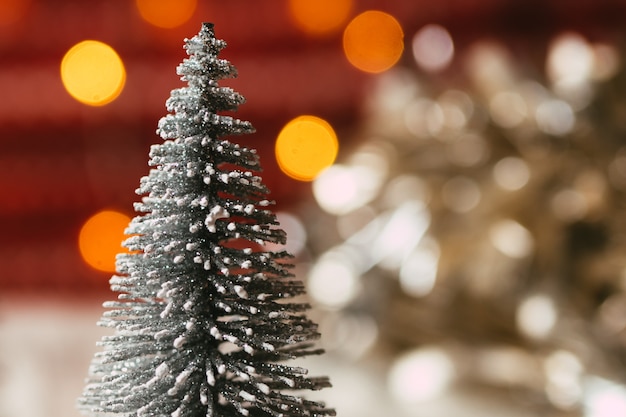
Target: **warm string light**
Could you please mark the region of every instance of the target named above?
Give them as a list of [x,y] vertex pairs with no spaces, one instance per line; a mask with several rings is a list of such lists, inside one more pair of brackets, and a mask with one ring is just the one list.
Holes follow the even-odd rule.
[[92,215],[82,226],[78,238],[78,245],[80,253],[85,262],[92,267],[98,270],[106,272],[116,272],[115,263],[116,255],[126,251],[121,245],[123,241],[126,237],[124,232],[130,221],[130,217],[120,212],[112,210],[104,210]]
[[126,71],[122,60],[115,50],[105,43],[94,40],[85,40],[75,45],[67,51],[62,60],[60,68],[62,81],[65,88],[70,95],[81,103],[93,106],[103,106],[115,100],[123,90],[126,78]]

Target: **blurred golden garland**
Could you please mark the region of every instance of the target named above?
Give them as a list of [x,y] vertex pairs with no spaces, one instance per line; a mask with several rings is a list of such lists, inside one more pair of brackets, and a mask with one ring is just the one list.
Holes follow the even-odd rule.
[[452,76],[427,61],[394,69],[382,75],[368,102],[368,118],[358,135],[366,139],[316,179],[312,187],[320,210],[305,212],[305,218],[314,218],[308,231],[313,262],[308,275],[309,292],[326,314],[328,346],[356,359],[375,351],[387,359],[390,393],[401,402],[413,403],[439,394],[451,385],[505,390],[536,411],[557,415],[599,417],[609,403],[612,416],[626,409],[626,218],[623,211],[626,206],[626,72],[619,64],[619,51],[610,44],[592,43],[576,33],[565,33],[550,41],[543,71],[514,55],[503,45],[490,41],[478,42],[466,51]]

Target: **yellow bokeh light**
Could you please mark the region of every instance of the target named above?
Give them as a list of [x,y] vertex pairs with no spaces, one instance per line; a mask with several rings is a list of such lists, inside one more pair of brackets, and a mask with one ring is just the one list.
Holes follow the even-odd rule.
[[404,35],[402,27],[394,17],[381,11],[370,10],[362,13],[354,18],[344,30],[343,41],[343,48],[346,57],[351,64],[362,71],[372,73],[380,73],[392,67],[400,58],[404,49]]
[[124,231],[130,222],[130,218],[126,214],[111,210],[104,210],[95,214],[86,221],[81,228],[79,235],[78,242],[80,253],[86,263],[97,270],[108,272],[115,272],[115,258],[118,253],[128,252],[121,244],[125,238]]
[[197,5],[197,0],[136,0],[136,6],[142,18],[149,23],[155,26],[162,28],[169,29],[177,27],[183,24],[189,20],[195,12]]
[[298,28],[309,35],[318,36],[322,36],[334,33],[342,28],[352,9],[353,5],[353,0],[289,0],[288,5],[291,18]]
[[72,97],[82,103],[93,106],[101,106],[109,103],[118,97],[125,85],[126,73],[123,62],[115,50],[108,45],[99,41],[87,40],[74,45],[64,56],[61,63],[61,76],[64,87]]
[[338,139],[332,127],[324,120],[315,116],[305,115],[296,118],[287,123],[278,135],[275,146],[276,159],[281,170],[290,177],[302,181],[312,181],[324,169],[333,164],[338,152]]

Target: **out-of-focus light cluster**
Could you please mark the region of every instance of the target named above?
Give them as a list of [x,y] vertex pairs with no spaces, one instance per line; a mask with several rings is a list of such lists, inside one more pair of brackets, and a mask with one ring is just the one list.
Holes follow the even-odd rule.
[[[309,293],[320,305],[335,308],[345,307],[357,297],[362,286],[362,276],[372,268],[376,266],[402,274],[403,286],[415,296],[424,296],[432,289],[437,273],[438,250],[435,243],[423,238],[430,223],[430,219],[422,201],[417,200],[409,200],[394,208],[382,213],[358,229],[342,244],[330,249],[317,259],[308,276]],[[341,217],[348,220],[352,215],[361,216],[360,212],[356,210]],[[414,276],[417,271],[425,275]]]
[[[589,417],[620,415],[626,402],[626,383],[612,368],[621,360],[616,352],[626,348],[623,337],[626,325],[623,223],[612,204],[623,204],[626,187],[626,149],[613,139],[623,136],[623,123],[614,119],[624,104],[607,103],[606,83],[620,83],[612,78],[622,69],[616,48],[608,43],[593,43],[576,33],[563,33],[547,43],[545,60],[538,60],[545,78],[519,64],[519,57],[498,41],[480,41],[458,52],[453,37],[442,25],[426,25],[412,37],[413,63],[383,71],[367,102],[369,114],[362,134],[369,138],[312,182],[324,234],[310,230],[317,252],[308,277],[312,298],[334,318],[356,312],[376,319],[378,342],[396,352],[389,365],[388,391],[398,403],[412,403],[445,393],[456,381],[475,383],[520,394],[538,410]],[[447,70],[457,70],[454,86],[447,83]],[[319,271],[341,277],[335,292],[333,280]],[[418,355],[434,349],[435,355]],[[446,343],[455,340],[453,350]]]
[[605,80],[613,76],[617,69],[617,55],[613,47],[602,44],[591,44],[580,34],[573,32],[566,32],[554,39],[550,46],[546,67],[546,72],[552,84],[553,89],[557,95],[567,101],[576,111],[586,107],[592,98],[592,82]]
[[594,82],[605,81],[615,75],[619,66],[618,55],[614,47],[603,43],[593,44],[578,34],[569,32],[557,36],[548,46],[548,52],[546,60],[546,72],[550,85],[543,86],[534,81],[518,79],[519,75],[514,67],[513,59],[507,50],[499,44],[492,42],[477,43],[470,52],[467,62],[468,75],[472,78],[478,91],[485,96],[489,104],[489,112],[492,119],[497,125],[507,129],[523,129],[527,131],[534,127],[547,135],[562,136],[570,133],[576,128],[576,112],[586,108],[593,96]]
[[[276,159],[281,170],[290,177],[302,181],[311,181],[332,164],[337,154],[336,136],[331,126],[325,121],[313,116],[301,116],[285,124],[276,141]],[[351,19],[343,30],[343,50],[349,62],[363,72],[378,73],[387,71],[397,63],[404,50],[404,32],[398,20],[390,14],[376,10],[368,10]],[[342,166],[336,166],[326,172],[320,182],[341,182],[343,186],[336,186],[336,190],[341,190],[340,195],[328,187],[316,186],[316,195],[321,204],[326,204],[326,210],[338,212],[351,210],[357,198],[366,202],[376,184],[375,174],[376,168],[365,166],[347,170]],[[332,32],[342,25],[349,15],[353,5],[350,0],[321,3],[309,0],[293,0],[288,3],[290,15],[297,26],[307,34],[324,35]],[[453,46],[446,30],[438,26],[427,28],[416,37],[417,47],[416,58],[433,70],[440,69],[449,64],[453,54]],[[444,48],[444,56],[438,55],[434,49],[426,47],[432,40]],[[357,202],[355,208],[363,204]]]
[[62,60],[60,68],[63,84],[68,93],[79,102],[93,106],[101,106],[107,104],[116,99],[123,89],[126,78],[126,72],[123,62],[115,50],[103,42],[92,40],[86,40],[75,45],[67,51]]

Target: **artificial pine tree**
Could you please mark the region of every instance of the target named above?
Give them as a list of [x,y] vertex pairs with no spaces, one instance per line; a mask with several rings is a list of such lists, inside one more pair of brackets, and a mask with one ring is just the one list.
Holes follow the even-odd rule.
[[212,24],[204,23],[199,34],[186,42],[185,48],[189,56],[177,69],[188,86],[173,90],[167,102],[168,115],[161,119],[157,131],[165,142],[151,147],[150,165],[154,167],[142,180],[137,192],[145,197],[134,208],[143,214],[132,219],[127,232],[130,236],[124,243],[131,253],[118,255],[117,274],[111,278],[111,289],[119,293],[118,301],[105,303],[106,310],[99,325],[115,328],[115,334],[102,339],[103,352],[96,354],[90,369],[90,378],[78,405],[89,415],[186,416],[325,416],[336,414],[321,403],[283,392],[287,390],[314,390],[330,386],[327,377],[306,377],[307,370],[279,362],[322,352],[313,348],[311,342],[319,336],[316,325],[305,316],[309,305],[292,298],[306,292],[303,284],[292,276],[287,252],[266,250],[265,243],[284,243],[285,236],[269,206],[268,191],[257,174],[260,170],[259,159],[255,151],[224,140],[224,136],[254,132],[251,123],[217,113],[236,110],[245,99],[231,88],[218,86],[218,80],[235,77],[236,69],[229,61],[217,58],[226,42],[215,38]]

